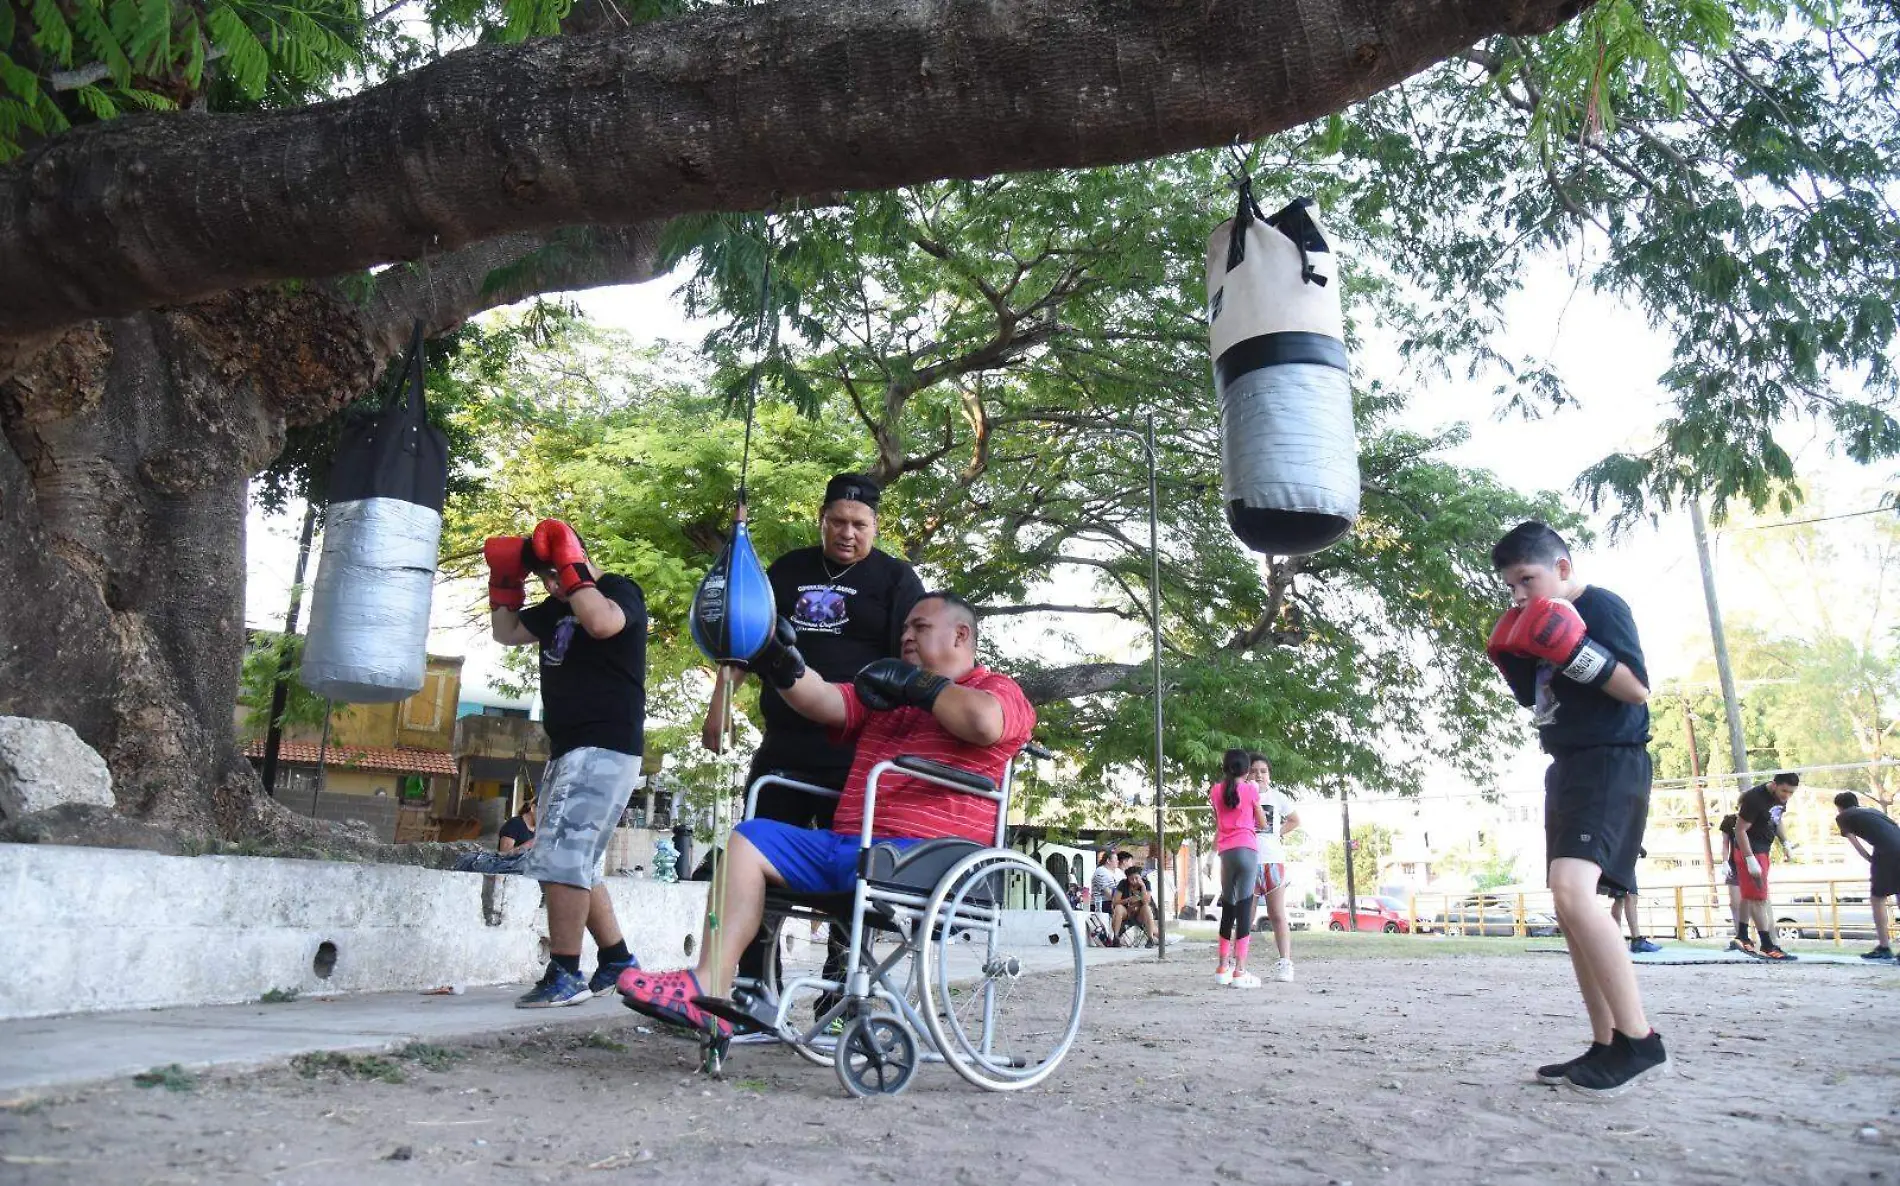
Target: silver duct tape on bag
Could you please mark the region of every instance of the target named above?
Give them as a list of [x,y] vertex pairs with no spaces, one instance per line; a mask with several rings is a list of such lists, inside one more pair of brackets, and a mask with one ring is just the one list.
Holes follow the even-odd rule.
[[[1360,479],[1348,372],[1330,366],[1301,363],[1288,363],[1257,368],[1222,386],[1220,404],[1223,496],[1230,509],[1237,503],[1250,510],[1314,516],[1339,523],[1326,544],[1345,532],[1359,512]],[[1280,546],[1272,554],[1298,554],[1296,547]],[[1329,528],[1314,525],[1320,535]]]
[[1223,497],[1230,526],[1248,548],[1271,555],[1302,555],[1321,550],[1345,534],[1359,515],[1360,476],[1336,262],[1307,198],[1295,201],[1271,217],[1262,219],[1245,191],[1239,216],[1216,229],[1209,242],[1208,273],[1210,345],[1219,397]]
[[347,703],[399,702],[421,690],[425,682],[430,611],[442,521],[439,511],[395,498],[369,498],[329,506],[326,515],[323,548],[313,592],[311,620],[298,679],[316,694]]

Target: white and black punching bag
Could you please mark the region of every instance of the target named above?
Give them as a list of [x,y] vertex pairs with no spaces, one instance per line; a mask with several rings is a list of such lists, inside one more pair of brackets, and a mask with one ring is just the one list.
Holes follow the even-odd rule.
[[1313,200],[1301,197],[1270,217],[1261,215],[1247,184],[1241,184],[1237,216],[1220,226],[1210,238],[1208,261],[1209,327],[1220,414],[1222,486],[1229,524],[1246,547],[1270,555],[1305,555],[1322,549],[1346,534],[1359,514],[1360,480],[1336,260],[1316,219]]
[[429,621],[447,479],[447,440],[426,418],[422,325],[416,323],[405,373],[406,397],[380,415],[346,427],[330,476],[322,552],[313,589],[311,619],[299,674],[300,682],[320,696],[348,703],[398,702],[420,691],[425,683]]

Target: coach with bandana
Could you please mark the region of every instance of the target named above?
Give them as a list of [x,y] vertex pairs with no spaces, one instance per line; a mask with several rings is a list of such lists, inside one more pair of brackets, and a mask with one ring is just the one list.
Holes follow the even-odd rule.
[[[797,647],[810,667],[827,681],[849,683],[866,663],[897,655],[906,616],[925,591],[912,566],[875,547],[881,486],[866,474],[848,473],[835,476],[827,485],[819,518],[821,544],[788,552],[767,568],[778,612],[797,629]],[[794,711],[771,685],[762,686],[763,741],[752,761],[747,783],[769,772],[822,787],[841,789],[851,766],[854,746],[830,741],[826,729]],[[761,790],[756,815],[801,827],[830,828],[836,801],[776,786]],[[706,717],[701,738],[708,749],[720,751],[727,694],[742,672],[725,668]]]

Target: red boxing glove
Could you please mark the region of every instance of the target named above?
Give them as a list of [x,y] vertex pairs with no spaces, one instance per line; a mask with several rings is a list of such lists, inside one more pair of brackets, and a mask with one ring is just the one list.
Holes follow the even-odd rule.
[[1618,663],[1610,651],[1588,638],[1585,623],[1572,605],[1566,600],[1538,598],[1527,603],[1502,641],[1502,648],[1508,653],[1522,654],[1551,664],[1560,675],[1587,686],[1599,687],[1609,679]]
[[532,537],[532,547],[543,562],[554,569],[561,594],[568,598],[581,588],[593,588],[595,584],[589,572],[588,560],[580,538],[569,525],[557,519],[546,519],[537,524]]
[[491,611],[504,608],[519,611],[525,603],[525,583],[531,572],[529,554],[530,542],[526,537],[498,536],[486,538],[483,550],[490,574],[489,594]]
[[1515,632],[1523,610],[1514,606],[1505,611],[1496,622],[1487,645],[1487,654],[1503,674],[1510,676],[1509,660],[1517,657],[1509,647],[1509,638]]

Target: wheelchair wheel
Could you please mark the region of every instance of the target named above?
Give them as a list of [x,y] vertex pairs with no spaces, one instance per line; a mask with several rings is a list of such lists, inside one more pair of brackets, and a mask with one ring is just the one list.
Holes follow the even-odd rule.
[[[774,936],[766,955],[763,980],[780,996],[786,984],[800,977],[822,977],[828,941],[824,935],[813,936],[809,916],[768,915],[762,923]],[[798,1056],[817,1066],[833,1065],[836,1051],[829,1037],[817,1042],[786,1042]],[[788,1011],[788,1023],[802,1035],[817,1023],[812,1011],[820,998],[814,994],[804,994]],[[871,932],[870,957],[880,962],[905,945],[901,937],[885,932]],[[917,1002],[915,961],[909,961],[898,973],[907,1000]],[[838,1022],[849,1023],[851,1012],[840,1014]]]
[[[1079,1028],[1085,987],[1085,931],[1054,877],[1027,855],[1004,849],[986,849],[963,858],[939,883],[928,901],[920,927],[922,1014],[937,1049],[964,1080],[987,1090],[1017,1090],[1039,1084],[1062,1062]],[[1046,913],[1007,909],[1014,904],[1047,902],[1053,892],[1056,906]],[[1056,916],[1043,926],[1036,922],[1048,914]]]
[[849,1023],[836,1045],[835,1064],[840,1080],[849,1094],[861,1098],[877,1095],[897,1095],[908,1086],[917,1069],[918,1053],[916,1040],[905,1025],[894,1016],[888,1014],[861,1015]]

